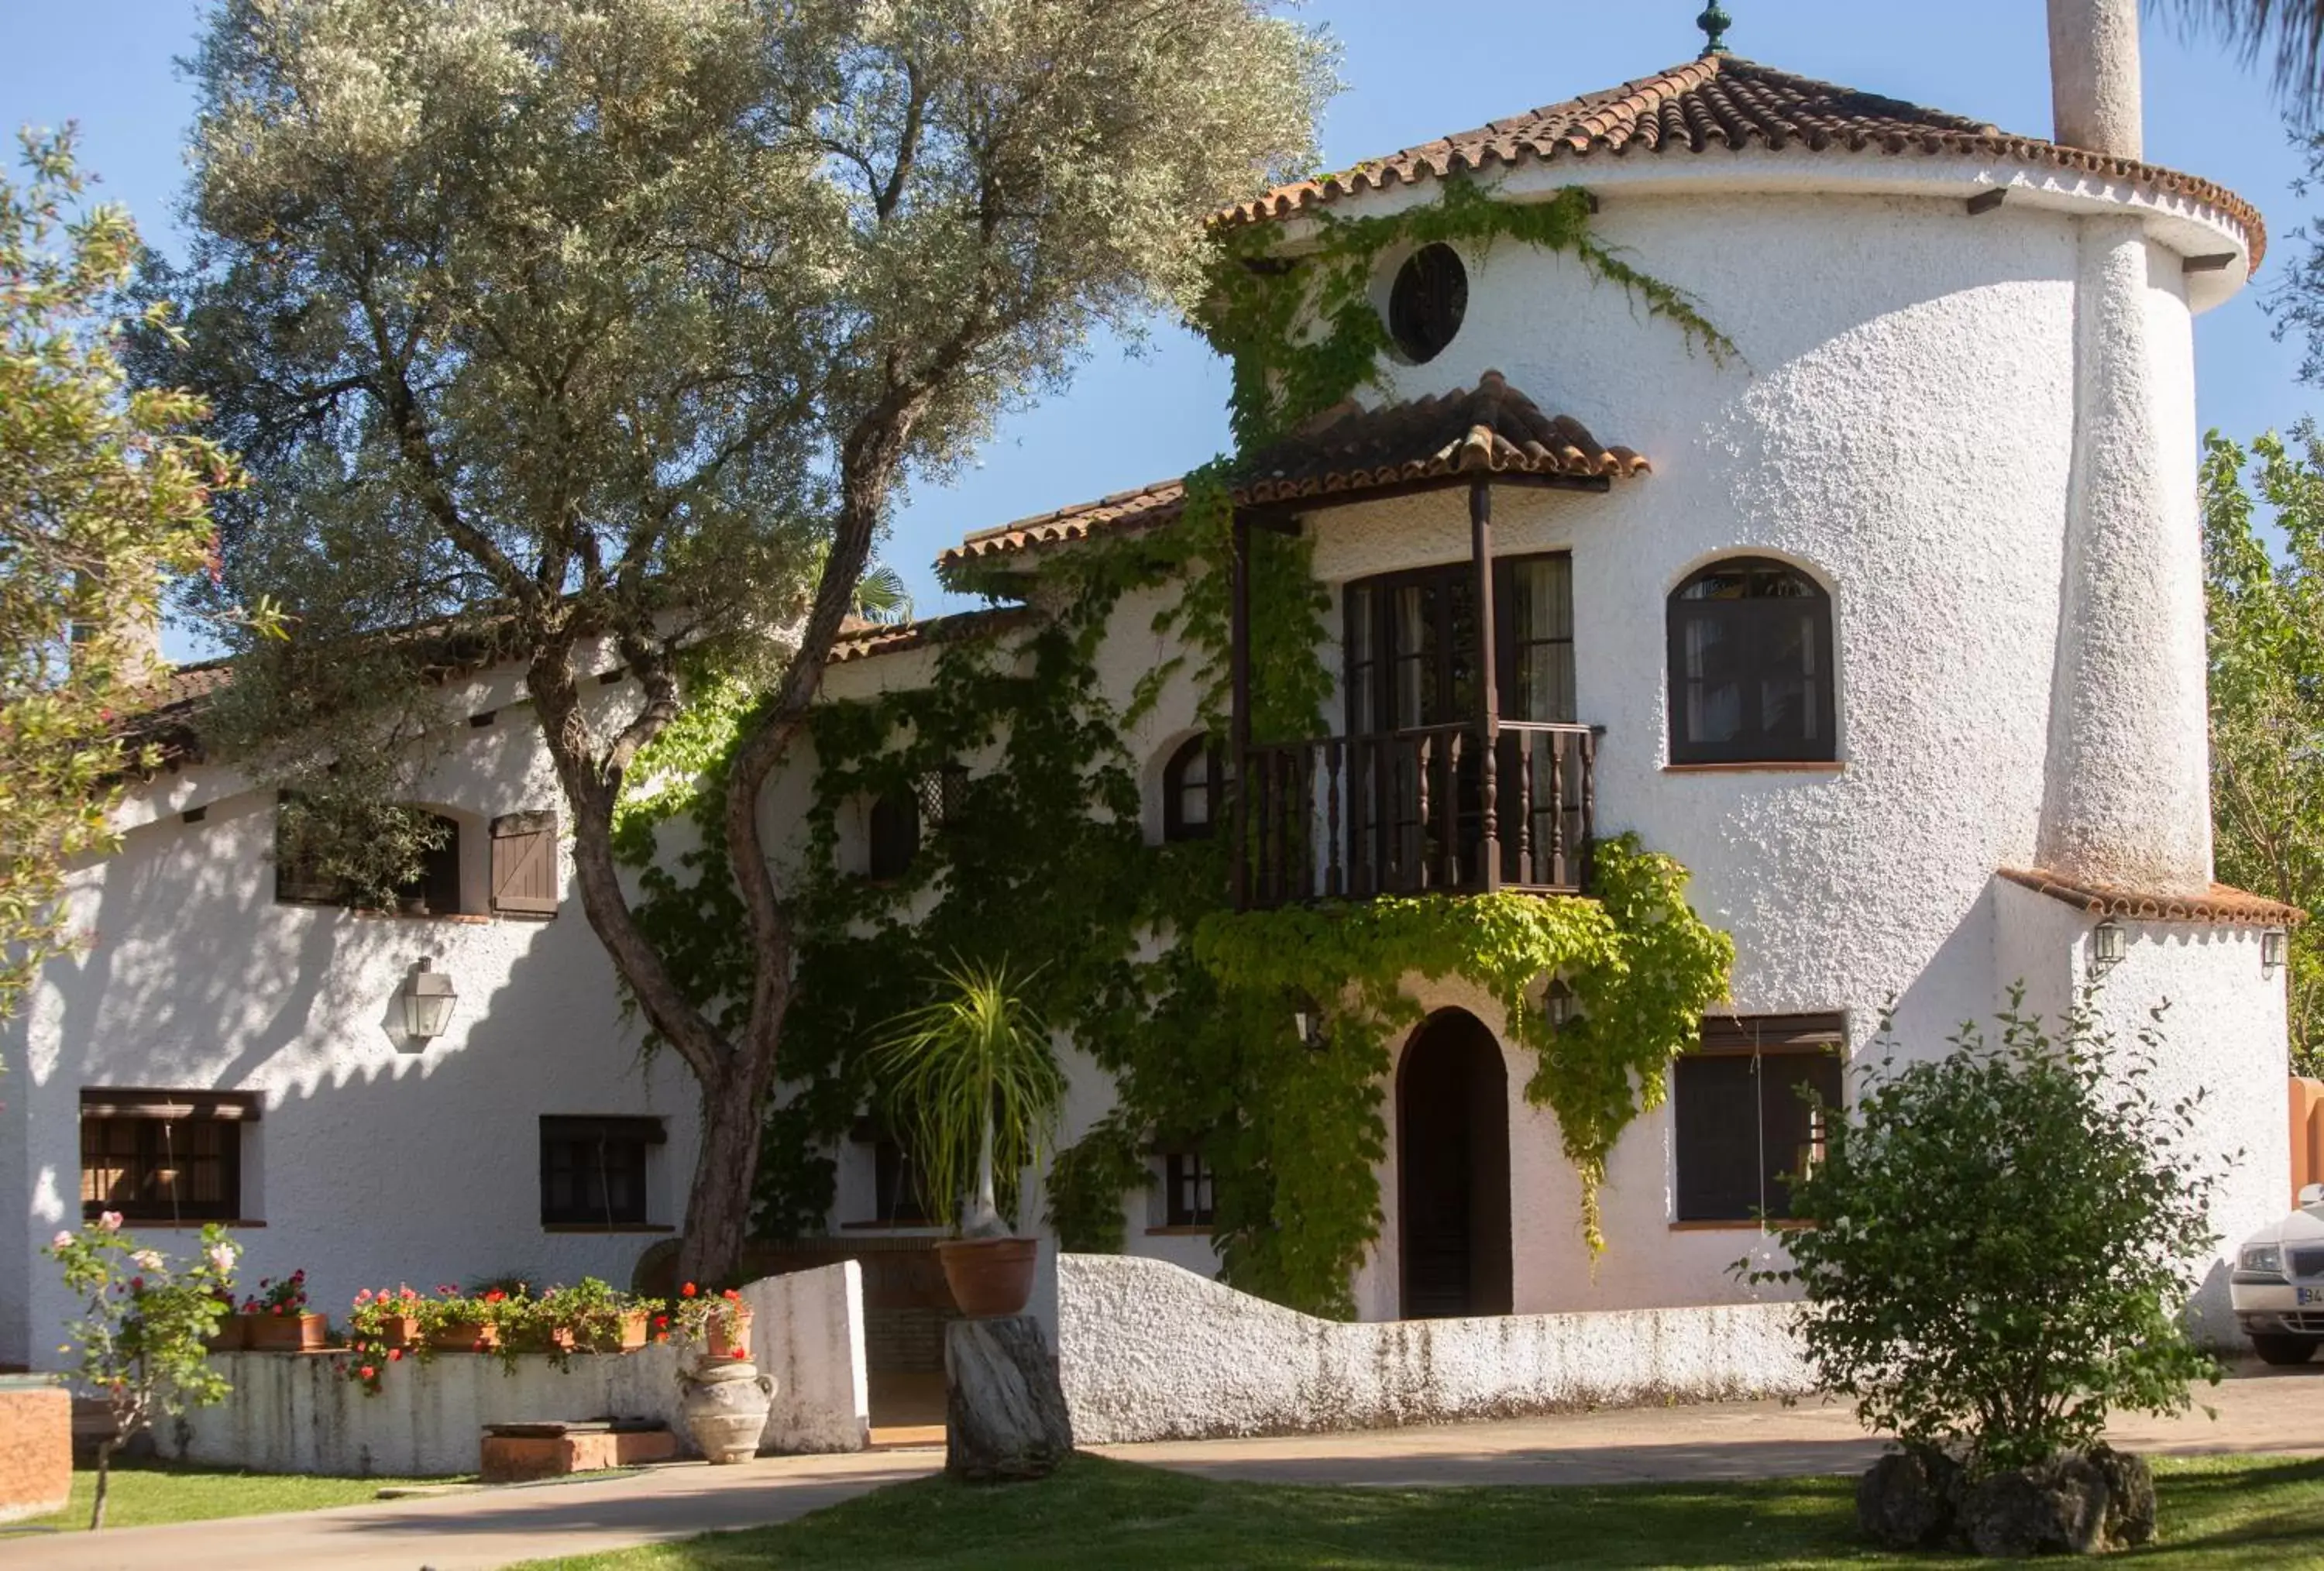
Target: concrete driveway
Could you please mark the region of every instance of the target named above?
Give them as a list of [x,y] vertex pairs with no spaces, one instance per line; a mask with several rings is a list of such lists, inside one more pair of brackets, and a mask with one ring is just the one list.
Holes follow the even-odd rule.
[[[1773,1401],[1614,1410],[1455,1426],[1245,1440],[1154,1443],[1102,1448],[1109,1455],[1216,1479],[1392,1486],[1591,1484],[1761,1478],[1861,1472],[1878,1455],[1882,1443],[1864,1434],[1849,1404],[1807,1398],[1793,1408]],[[2273,1369],[2247,1361],[2218,1387],[2198,1388],[2198,1400],[2214,1409],[2168,1421],[2128,1417],[2114,1426],[2109,1437],[2123,1448],[2150,1454],[2260,1453],[2324,1454],[2324,1363],[2295,1369]]]
[[[0,1564],[27,1571],[239,1571],[263,1565],[350,1571],[467,1571],[537,1558],[601,1552],[718,1530],[778,1522],[941,1466],[939,1448],[852,1455],[766,1459],[725,1469],[685,1464],[603,1481],[504,1488],[306,1513],[42,1538],[0,1536]],[[1152,1444],[1103,1448],[1118,1458],[1221,1479],[1389,1486],[1577,1484],[1771,1477],[1860,1471],[1878,1452],[1846,1405],[1807,1401],[1791,1409],[1771,1402],[1606,1411],[1453,1427],[1247,1440]],[[2122,1422],[2112,1434],[2118,1445],[2150,1454],[2253,1453],[2324,1454],[2324,1365],[2278,1371],[2250,1363],[2203,1396],[2218,1416]]]

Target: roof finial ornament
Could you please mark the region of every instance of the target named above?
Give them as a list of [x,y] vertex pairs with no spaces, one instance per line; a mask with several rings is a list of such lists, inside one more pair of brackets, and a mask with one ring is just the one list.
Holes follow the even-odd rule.
[[1697,19],[1697,26],[1706,34],[1706,42],[1700,58],[1707,58],[1729,53],[1724,34],[1732,24],[1732,19],[1718,0],[1711,0]]

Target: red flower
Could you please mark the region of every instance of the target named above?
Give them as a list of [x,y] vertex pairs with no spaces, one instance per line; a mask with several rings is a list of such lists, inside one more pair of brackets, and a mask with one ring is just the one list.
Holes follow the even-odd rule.
[[503,1301],[505,1297],[504,1291],[498,1289],[493,1289],[484,1294],[484,1301],[488,1303],[497,1303]]
[[142,1276],[134,1276],[129,1282],[130,1289],[133,1292],[143,1291],[144,1284]]
[[669,1318],[666,1316],[656,1316],[653,1319],[653,1326],[657,1330],[667,1329]]
[[389,1348],[387,1355],[391,1362],[401,1362],[405,1352],[401,1347]]
[[696,1284],[689,1281],[683,1285],[681,1290],[682,1297],[690,1298],[696,1297],[697,1293],[697,1288]]
[[376,1378],[376,1370],[374,1366],[367,1364],[362,1366],[359,1372],[362,1378],[367,1382]]
[[669,1339],[669,1334],[665,1331],[659,1331],[655,1334],[654,1340],[659,1344],[666,1344]]
[[740,1302],[740,1294],[738,1289],[726,1289],[723,1296],[729,1301]]

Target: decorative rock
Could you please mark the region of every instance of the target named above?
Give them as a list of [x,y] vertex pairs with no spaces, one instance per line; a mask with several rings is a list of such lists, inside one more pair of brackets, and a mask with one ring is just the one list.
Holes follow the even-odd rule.
[[1047,1477],[1071,1454],[1074,1445],[1071,1421],[1058,1375],[1056,1360],[1038,1321],[1023,1316],[1006,1318],[954,1321],[946,1328],[947,1420],[947,1474],[968,1482],[1028,1481]]
[[1934,1548],[1945,1541],[1952,1526],[1961,1469],[1953,1458],[1932,1448],[1914,1447],[1886,1454],[1860,1478],[1856,1494],[1860,1529],[1880,1546],[1898,1549]]
[[2016,1557],[2058,1553],[2093,1555],[2151,1540],[2154,1529],[2154,1493],[2151,1472],[2144,1462],[2100,1446],[2087,1454],[2068,1454],[2040,1465],[1996,1474],[1969,1485],[1960,1497],[1956,1524],[1958,1537],[1979,1556]]

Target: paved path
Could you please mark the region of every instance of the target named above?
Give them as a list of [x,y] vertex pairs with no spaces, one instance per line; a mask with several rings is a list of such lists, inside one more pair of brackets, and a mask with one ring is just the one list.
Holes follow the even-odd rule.
[[[334,1571],[466,1571],[535,1558],[598,1552],[784,1520],[940,1466],[938,1449],[844,1456],[767,1459],[727,1469],[685,1464],[604,1481],[512,1488],[273,1517],[31,1539],[0,1536],[0,1563],[13,1571],[242,1571],[257,1565]],[[1805,1402],[1793,1409],[1771,1402],[1600,1412],[1465,1426],[1264,1439],[1105,1447],[1118,1458],[1222,1479],[1397,1486],[1595,1483],[1769,1477],[1860,1471],[1878,1451],[1844,1405]],[[2268,1452],[2324,1455],[2324,1364],[2290,1372],[2246,1367],[2203,1397],[2219,1416],[2123,1422],[2113,1434],[2117,1443],[2148,1453]]]
[[0,1564],[14,1571],[241,1571],[265,1566],[290,1571],[473,1571],[536,1558],[597,1553],[719,1530],[779,1522],[942,1465],[940,1451],[915,1451],[822,1457],[774,1458],[715,1469],[700,1463],[658,1467],[610,1480],[512,1487],[309,1512],[38,1538],[0,1537]]
[[[1772,1401],[1595,1412],[1490,1423],[1249,1440],[1158,1443],[1103,1448],[1104,1455],[1210,1477],[1268,1482],[1402,1486],[1604,1483],[1778,1477],[1860,1472],[1880,1453],[1881,1443],[1865,1435],[1848,1404],[1808,1400],[1791,1409]],[[2199,1411],[2175,1420],[2126,1419],[2111,1433],[2117,1446],[2150,1454],[2257,1453],[2324,1454],[2324,1363],[2292,1370],[2267,1370],[2255,1363],[2239,1367],[2218,1388],[2198,1388],[2199,1399],[2218,1412],[2216,1420]]]

